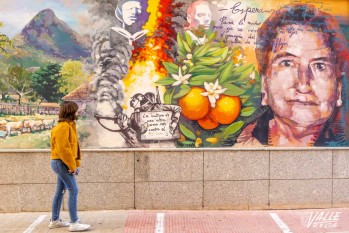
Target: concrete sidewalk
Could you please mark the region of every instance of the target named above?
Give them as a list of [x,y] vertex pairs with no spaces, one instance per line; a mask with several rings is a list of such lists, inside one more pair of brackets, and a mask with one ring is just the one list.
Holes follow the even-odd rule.
[[[208,211],[204,210],[200,211],[158,210],[128,210],[106,211],[79,211],[79,217],[83,223],[91,224],[93,228],[90,232],[98,232],[105,233],[109,232],[118,233],[225,233],[334,233],[349,233],[349,208],[342,209],[322,209],[288,210],[248,211]],[[48,226],[51,214],[46,212],[30,212],[26,213],[6,213],[0,214],[0,233],[51,233],[68,232],[68,228],[49,229]],[[69,219],[68,214],[65,210],[61,217],[65,220]]]

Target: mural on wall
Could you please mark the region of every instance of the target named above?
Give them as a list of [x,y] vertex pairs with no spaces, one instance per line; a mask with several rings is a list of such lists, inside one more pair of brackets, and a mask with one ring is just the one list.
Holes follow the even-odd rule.
[[5,0],[0,10],[0,148],[49,148],[50,129],[56,124],[60,101],[69,100],[77,102],[80,108],[78,124],[79,137],[83,148],[188,148],[211,147],[312,146],[349,147],[349,86],[348,82],[349,40],[349,2],[344,0],[311,1],[295,0],[267,1],[256,0],[244,1],[222,0],[213,1],[165,0],[80,0],[35,1],[30,4],[23,0]]

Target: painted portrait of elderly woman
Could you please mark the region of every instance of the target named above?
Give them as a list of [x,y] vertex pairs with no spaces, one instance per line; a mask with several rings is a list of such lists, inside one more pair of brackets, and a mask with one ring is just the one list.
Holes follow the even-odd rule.
[[286,6],[270,15],[258,32],[256,54],[260,73],[262,77],[262,92],[258,118],[253,120],[245,126],[237,140],[236,146],[248,145],[289,146],[349,146],[348,111],[348,45],[334,17],[327,13],[321,11],[311,5],[299,4],[292,4]]

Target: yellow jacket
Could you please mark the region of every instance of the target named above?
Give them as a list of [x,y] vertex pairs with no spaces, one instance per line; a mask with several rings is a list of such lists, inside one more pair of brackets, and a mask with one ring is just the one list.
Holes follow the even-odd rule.
[[81,155],[78,140],[76,129],[76,123],[72,121],[70,122],[60,122],[52,129],[51,134],[51,159],[60,159],[68,166],[70,170],[76,170],[76,168],[80,166]]

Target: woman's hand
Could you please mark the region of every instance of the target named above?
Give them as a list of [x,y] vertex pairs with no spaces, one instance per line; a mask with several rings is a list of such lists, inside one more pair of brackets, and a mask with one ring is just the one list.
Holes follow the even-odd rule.
[[77,169],[73,170],[68,170],[69,173],[74,175],[78,175],[79,171],[78,167]]

